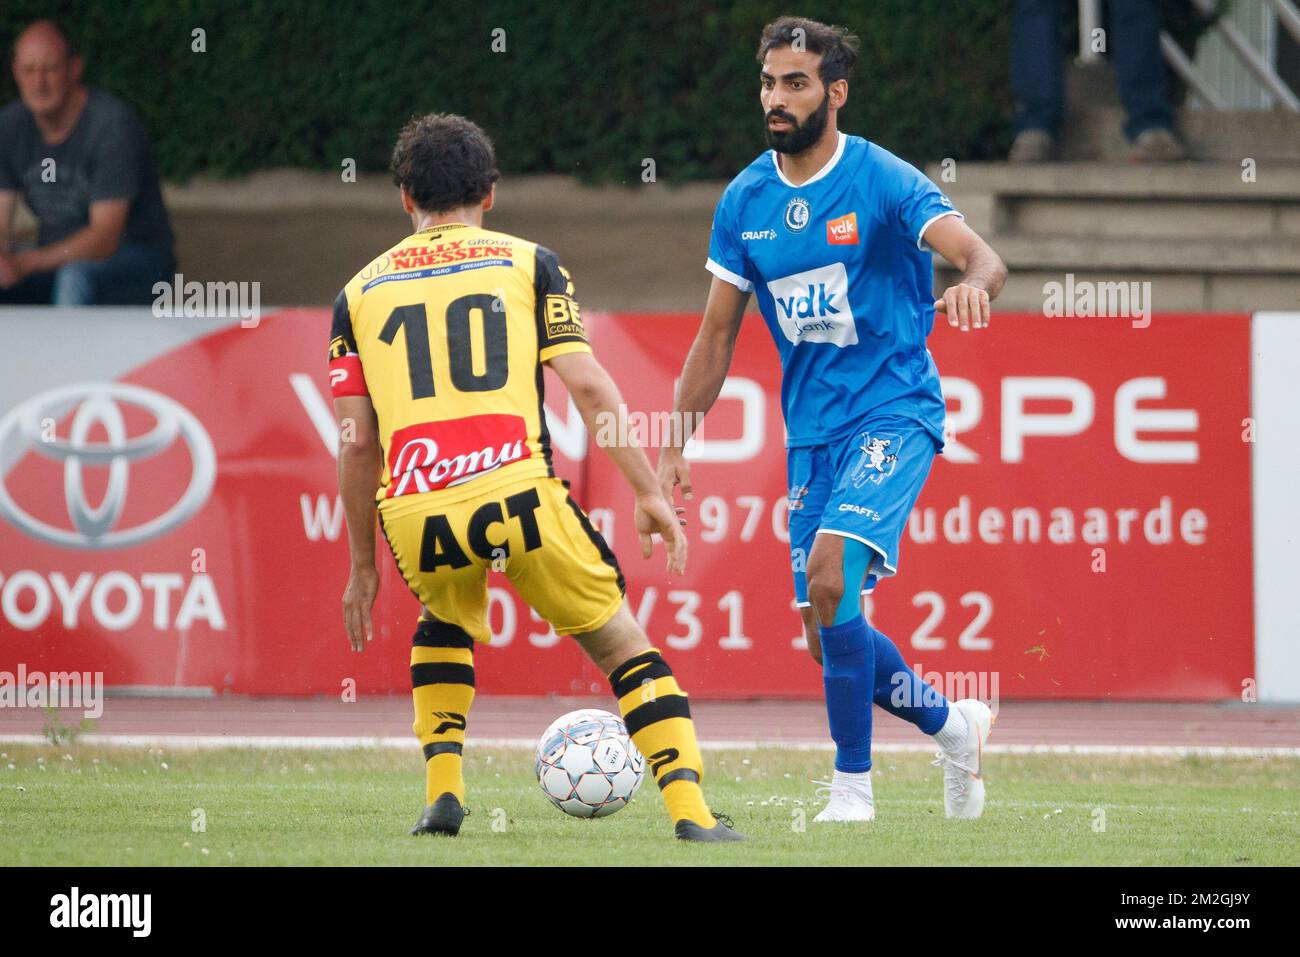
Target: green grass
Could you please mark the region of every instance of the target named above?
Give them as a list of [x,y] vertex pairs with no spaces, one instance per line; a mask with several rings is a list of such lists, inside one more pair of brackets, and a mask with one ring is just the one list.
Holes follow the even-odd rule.
[[[474,747],[465,761],[471,814],[457,840],[407,837],[421,810],[423,782],[419,751],[131,750],[80,745],[0,747],[0,865],[520,865],[835,864],[1296,865],[1300,858],[1300,762],[1284,759],[1153,759],[996,755],[986,761],[989,801],[981,821],[947,821],[943,815],[939,773],[922,754],[885,754],[878,757],[875,789],[878,818],[872,825],[813,825],[812,780],[828,773],[828,754],[771,749],[706,753],[708,797],[753,839],[746,844],[712,847],[676,843],[652,783],[626,809],[597,822],[567,818],[547,803],[533,780],[531,754]],[[1097,808],[1105,810],[1105,831],[1094,830]],[[191,829],[200,808],[207,830]]]

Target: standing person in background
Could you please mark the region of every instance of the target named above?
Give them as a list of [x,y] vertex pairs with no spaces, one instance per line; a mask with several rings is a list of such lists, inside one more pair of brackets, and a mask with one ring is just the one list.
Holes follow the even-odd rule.
[[[1161,19],[1160,0],[1124,0],[1109,3],[1110,26],[1108,43],[1122,101],[1128,118],[1123,131],[1131,144],[1131,159],[1152,162],[1184,160],[1186,151],[1173,132],[1173,113],[1168,98],[1166,73],[1160,43]],[[1017,0],[1014,27],[1012,84],[1017,106],[1016,135],[1008,159],[1012,162],[1042,162],[1054,159],[1064,106],[1060,27],[1067,10],[1063,0]]]
[[[175,267],[172,230],[162,197],[152,150],[143,122],[130,106],[107,92],[82,84],[83,63],[64,31],[50,20],[32,23],[15,41],[12,68],[21,98],[0,109],[0,304],[50,304],[63,306],[150,304],[155,282],[171,280]],[[39,222],[36,247],[18,250],[11,247],[11,225],[19,193]]]

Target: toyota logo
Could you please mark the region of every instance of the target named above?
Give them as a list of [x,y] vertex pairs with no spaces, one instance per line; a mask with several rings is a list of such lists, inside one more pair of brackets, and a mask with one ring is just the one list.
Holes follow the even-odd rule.
[[[205,503],[215,482],[216,454],[205,428],[189,410],[168,396],[139,386],[113,382],[78,383],[50,390],[28,399],[0,419],[0,464],[18,461],[28,448],[63,464],[65,498],[73,529],[54,527],[28,514],[14,501],[0,472],[0,512],[8,521],[31,536],[56,545],[86,549],[103,549],[133,546],[165,534],[190,519]],[[131,463],[165,452],[179,436],[189,449],[192,466],[190,482],[181,497],[163,514],[143,524],[123,529],[114,528],[125,505]],[[107,487],[100,505],[93,508],[86,499],[82,470],[85,465],[108,466]],[[154,428],[142,435],[128,439],[121,404],[144,409],[154,418]],[[68,440],[43,439],[42,420],[57,420],[74,408]],[[103,426],[108,441],[92,442],[87,438],[95,424]],[[16,452],[9,452],[13,441],[20,445]]]

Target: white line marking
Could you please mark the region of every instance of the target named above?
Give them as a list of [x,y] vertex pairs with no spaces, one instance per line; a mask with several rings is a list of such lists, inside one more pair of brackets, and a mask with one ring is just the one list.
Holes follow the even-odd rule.
[[291,373],[289,377],[290,384],[327,450],[337,460],[340,434],[331,406],[327,403],[313,377],[303,373]]
[[[77,737],[77,744],[134,748],[212,749],[221,748],[332,750],[354,748],[419,749],[413,736],[314,736],[137,734],[82,734]],[[1037,754],[1147,757],[1269,757],[1300,758],[1300,747],[1270,747],[1170,745],[1034,744],[989,745],[984,750],[993,754]],[[828,742],[806,742],[771,740],[712,740],[699,743],[703,751],[772,749],[803,752],[834,752],[834,745]],[[471,738],[466,742],[473,747],[533,750],[538,742],[531,738]],[[934,753],[936,745],[925,743],[890,743],[873,744],[873,753]],[[0,734],[0,743],[41,745],[50,742],[41,734]]]

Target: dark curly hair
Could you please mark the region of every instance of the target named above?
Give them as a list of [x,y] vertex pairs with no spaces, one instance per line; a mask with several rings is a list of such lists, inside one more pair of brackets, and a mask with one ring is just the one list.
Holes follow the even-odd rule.
[[400,132],[390,162],[394,183],[410,195],[418,208],[426,212],[441,213],[479,203],[486,197],[499,177],[492,142],[482,128],[464,117],[453,114],[427,114],[413,117]]
[[836,80],[849,78],[857,61],[860,44],[859,38],[844,28],[801,17],[783,16],[764,27],[757,54],[757,60],[761,64],[771,49],[799,44],[804,51],[822,55],[819,72],[823,84],[828,85]]

